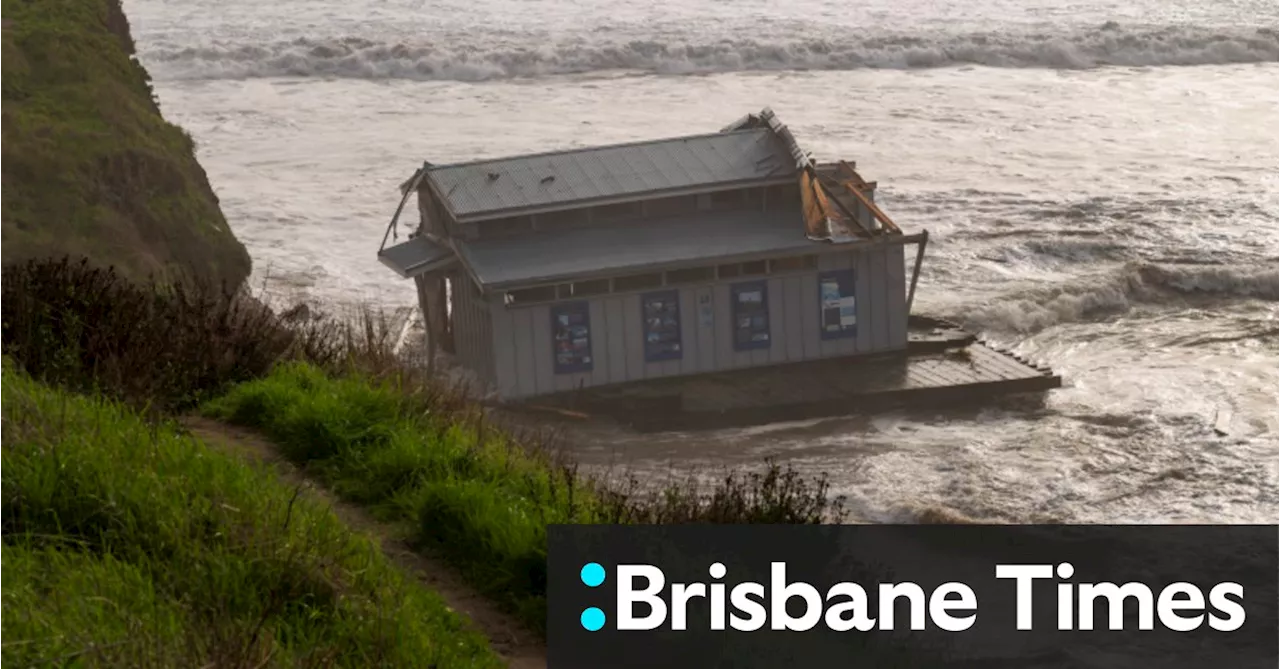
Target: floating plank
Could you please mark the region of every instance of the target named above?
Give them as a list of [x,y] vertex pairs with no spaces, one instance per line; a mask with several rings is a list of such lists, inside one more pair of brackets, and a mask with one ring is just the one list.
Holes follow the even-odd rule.
[[1214,423],[1214,431],[1219,436],[1229,436],[1229,430],[1233,417],[1233,412],[1230,406],[1220,406],[1216,412]]
[[588,414],[581,412],[556,407],[541,405],[525,405],[527,409],[540,412],[551,413],[570,418],[581,420],[585,420],[591,418]]

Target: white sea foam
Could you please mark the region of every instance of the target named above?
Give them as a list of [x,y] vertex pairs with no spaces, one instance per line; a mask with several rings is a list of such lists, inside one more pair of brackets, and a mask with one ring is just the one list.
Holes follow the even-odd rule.
[[1128,311],[1135,303],[1160,304],[1188,297],[1215,297],[1225,299],[1255,299],[1275,301],[1280,299],[1280,275],[1275,267],[1171,266],[1137,262],[1125,264],[1122,268],[1074,281],[1068,284],[1036,289],[1026,293],[998,298],[959,317],[969,327],[992,331],[1036,332],[1058,324],[1080,321]]
[[1280,56],[1275,28],[1222,29],[1193,27],[1127,28],[1110,22],[1098,28],[1040,33],[1012,31],[976,33],[889,33],[861,39],[844,33],[824,38],[736,38],[690,42],[661,37],[550,40],[535,34],[498,39],[481,33],[462,37],[449,36],[417,42],[381,41],[362,38],[302,38],[264,43],[247,43],[216,40],[201,46],[154,44],[144,56],[159,77],[179,79],[234,79],[264,77],[307,77],[478,81],[549,75],[625,71],[665,74],[793,70],[908,69],[971,65],[1012,68],[1084,69],[1102,66],[1167,66],[1275,62]]

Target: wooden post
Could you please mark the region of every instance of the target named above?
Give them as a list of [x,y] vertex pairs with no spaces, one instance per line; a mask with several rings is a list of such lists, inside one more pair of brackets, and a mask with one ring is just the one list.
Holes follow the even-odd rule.
[[428,377],[434,375],[434,369],[437,339],[429,294],[428,275],[420,275],[414,278],[416,284],[420,309],[423,315],[426,340],[427,370]]
[[906,303],[906,314],[909,319],[911,313],[913,301],[919,276],[921,269],[924,252],[928,241],[928,231],[926,230],[920,234],[920,239],[918,243],[918,249],[913,271]]

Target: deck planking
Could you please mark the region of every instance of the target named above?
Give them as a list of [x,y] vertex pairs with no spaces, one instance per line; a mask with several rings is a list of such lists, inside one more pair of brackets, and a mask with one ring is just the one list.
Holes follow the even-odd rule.
[[551,399],[554,403],[594,414],[609,415],[636,425],[647,422],[671,426],[710,421],[729,424],[756,423],[825,415],[841,415],[903,406],[925,408],[984,400],[1004,394],[1044,391],[1061,386],[1061,377],[1045,367],[1032,364],[1012,354],[975,339],[959,346],[953,339],[949,347],[916,348],[915,352],[884,356],[853,356],[723,372],[607,386]]

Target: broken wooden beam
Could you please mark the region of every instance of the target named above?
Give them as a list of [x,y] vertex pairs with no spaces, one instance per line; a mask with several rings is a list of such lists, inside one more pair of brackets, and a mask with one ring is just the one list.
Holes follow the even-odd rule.
[[1224,407],[1218,407],[1215,416],[1213,428],[1215,432],[1218,436],[1229,436],[1229,430],[1233,415],[1232,409],[1228,406]]

